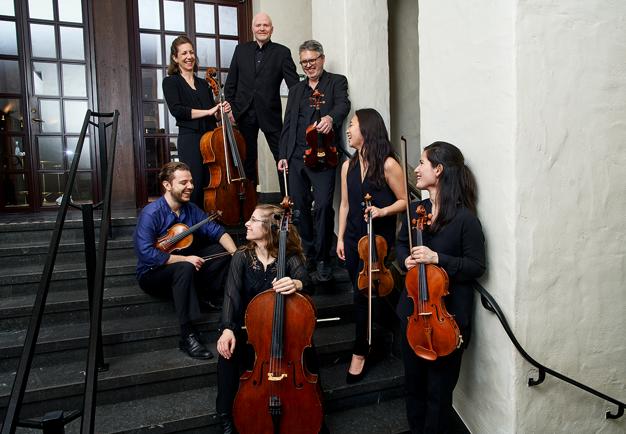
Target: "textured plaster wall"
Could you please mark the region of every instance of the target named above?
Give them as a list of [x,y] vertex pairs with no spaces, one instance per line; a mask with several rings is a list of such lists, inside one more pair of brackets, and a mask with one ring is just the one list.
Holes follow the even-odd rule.
[[[626,401],[626,304],[624,300],[626,253],[626,40],[626,2],[619,0],[527,0],[518,2],[517,27],[518,125],[515,153],[517,184],[516,230],[518,283],[515,296],[516,328],[531,354],[548,365],[622,401]],[[528,364],[519,360],[516,366],[517,432],[591,432],[622,433],[626,431],[626,418],[616,421],[604,420],[604,411],[616,409],[599,399],[549,377],[543,385],[529,389],[525,385]]]
[[398,153],[401,148],[401,136],[406,137],[408,149],[408,158],[412,166],[419,158],[420,151],[419,132],[419,94],[418,3],[414,0],[388,0],[389,18],[389,59],[390,89],[391,123],[389,127],[391,141]]
[[[426,145],[436,140],[446,140],[460,147],[468,165],[476,175],[479,187],[478,213],[483,225],[487,244],[488,272],[481,282],[494,295],[515,328],[514,305],[517,275],[515,238],[517,221],[516,181],[514,161],[516,117],[515,51],[514,46],[515,8],[512,0],[477,0],[473,1],[420,2],[419,19],[420,110],[421,144]],[[464,355],[461,376],[454,397],[455,408],[469,428],[476,433],[515,433],[514,355],[513,348],[494,315],[477,306],[471,345]]]
[[[299,74],[303,74],[298,62],[298,47],[304,41],[311,38],[311,0],[289,0],[289,7],[285,7],[285,0],[253,0],[253,14],[260,12],[267,12],[272,19],[274,29],[272,40],[286,46],[290,49]],[[259,192],[279,192],[279,186],[275,168],[275,163],[264,136],[260,131],[258,140],[259,152]],[[283,112],[286,106],[287,98],[286,96],[282,98]]]

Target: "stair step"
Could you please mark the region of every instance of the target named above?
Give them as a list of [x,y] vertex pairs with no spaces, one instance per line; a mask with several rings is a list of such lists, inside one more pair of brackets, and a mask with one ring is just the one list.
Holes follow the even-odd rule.
[[[99,374],[98,394],[98,402],[103,404],[138,399],[148,396],[215,385],[216,358],[206,361],[199,361],[190,358],[176,348],[168,348],[160,350],[129,354],[116,357],[107,357],[106,361],[110,364],[109,371]],[[85,358],[67,361],[49,366],[35,367],[31,370],[24,402],[23,416],[28,417],[53,410],[70,402],[75,406],[80,405],[84,382]],[[340,364],[343,368],[328,371],[324,375],[323,384],[333,389],[329,394],[329,399],[338,399],[343,406],[348,401],[373,399],[372,395],[382,392],[367,388],[369,382],[363,382],[353,387],[345,385],[345,371],[353,343],[351,331],[353,326],[349,323],[330,327],[317,328],[314,338],[320,361],[334,360],[334,365]],[[16,371],[11,370],[0,373],[0,408],[6,407]],[[371,372],[367,375],[372,381],[383,375],[397,382],[397,378],[392,372],[400,372],[388,366],[378,372]],[[214,339],[209,339],[212,352],[216,354]],[[389,388],[396,388],[400,385],[392,382]],[[353,397],[353,393],[358,393],[358,397]],[[390,363],[386,360],[381,365]]]
[[[398,398],[402,392],[403,374],[401,361],[391,358],[373,366],[362,382],[351,385],[345,384],[346,363],[323,367],[320,373],[324,395],[324,403],[327,423],[332,433],[356,432],[371,433],[401,433],[405,426],[404,401]],[[119,399],[115,402],[98,406],[96,410],[96,432],[100,433],[135,434],[187,432],[221,433],[215,410],[216,385],[210,385],[189,390],[166,393],[129,401]],[[355,396],[359,404],[366,402],[360,413],[336,409],[354,404]],[[66,426],[66,433],[79,433],[80,421],[78,420]],[[216,361],[198,363],[208,370],[215,369]],[[363,395],[363,391],[368,391],[382,389],[385,393]],[[372,431],[366,430],[370,427],[377,429],[381,427],[382,431]],[[359,419],[368,422],[362,424],[358,432]],[[65,403],[63,410],[72,409]],[[97,402],[101,402],[99,393]],[[354,428],[358,431],[346,431]],[[377,422],[373,423],[375,417]]]

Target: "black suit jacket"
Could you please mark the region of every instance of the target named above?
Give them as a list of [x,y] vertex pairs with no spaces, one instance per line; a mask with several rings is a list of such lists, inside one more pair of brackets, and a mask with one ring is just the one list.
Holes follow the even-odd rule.
[[255,65],[255,50],[258,45],[256,41],[238,44],[234,52],[224,89],[225,99],[230,103],[233,110],[233,114],[237,120],[253,104],[260,127],[263,131],[280,131],[282,126],[282,109],[279,91],[283,78],[289,88],[298,83],[299,77],[289,49],[282,45],[269,41],[264,48],[263,59],[257,72]]
[[[350,110],[351,105],[348,95],[348,83],[345,76],[324,71],[316,88],[324,95],[325,104],[321,105],[320,110],[321,117],[328,115],[332,117],[333,121],[333,127],[335,134],[335,140],[334,145],[343,150],[343,139],[342,126],[344,121]],[[299,106],[302,99],[304,91],[308,85],[308,79],[305,79],[290,89],[286,108],[284,125],[281,135],[279,150],[279,158],[289,160],[293,155],[296,145],[296,134],[298,122]]]
[[187,132],[203,133],[216,128],[216,119],[212,116],[207,116],[196,119],[191,119],[191,109],[209,109],[215,106],[212,90],[206,81],[196,76],[195,79],[195,91],[191,88],[180,74],[165,77],[162,84],[164,95],[169,111],[176,119],[176,124],[179,128],[179,133],[183,134]]

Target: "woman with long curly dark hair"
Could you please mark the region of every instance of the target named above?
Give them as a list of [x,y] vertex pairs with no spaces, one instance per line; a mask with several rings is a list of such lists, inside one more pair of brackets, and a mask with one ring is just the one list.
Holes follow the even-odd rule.
[[[341,171],[341,198],[337,247],[337,256],[344,261],[354,288],[355,322],[356,338],[351,361],[346,378],[347,383],[353,383],[362,379],[366,371],[365,361],[370,350],[367,335],[368,302],[366,297],[359,292],[357,286],[358,273],[362,266],[358,253],[358,240],[367,234],[367,219],[372,218],[374,232],[384,237],[390,252],[394,244],[397,214],[404,210],[406,193],[401,166],[394,156],[383,119],[377,111],[370,108],[357,110],[350,122],[347,133],[350,146],[357,151],[350,160],[343,163]],[[372,206],[365,208],[363,202],[365,194],[372,196]],[[376,299],[375,304],[380,304]]]
[[[439,357],[433,361],[420,358],[413,352],[404,332],[402,347],[407,392],[406,403],[408,420],[412,433],[434,433],[447,432],[452,415],[452,395],[459,376],[462,355],[469,342],[473,307],[473,282],[486,270],[485,259],[484,238],[481,225],[476,215],[477,188],[473,174],[465,164],[463,155],[457,147],[449,143],[439,141],[425,147],[415,171],[418,189],[429,191],[429,198],[410,204],[411,217],[416,218],[416,207],[421,204],[432,217],[432,223],[425,227],[422,236],[423,245],[418,246],[414,238],[413,249],[409,251],[409,233],[405,220],[398,236],[397,247],[397,261],[408,270],[421,263],[437,265],[445,270],[449,278],[449,295],[445,297],[446,310],[455,317],[463,340],[462,346],[446,356]],[[397,311],[405,331],[408,317],[413,313],[414,307],[405,289],[400,296]]]
[[248,243],[237,251],[232,258],[225,289],[225,296],[220,325],[221,334],[217,342],[218,357],[218,393],[216,403],[216,409],[225,432],[233,432],[232,409],[235,396],[238,388],[240,375],[246,367],[251,367],[251,360],[254,356],[246,344],[246,336],[242,329],[246,308],[254,296],[270,288],[285,295],[292,294],[297,291],[310,292],[310,284],[298,231],[290,223],[287,241],[285,277],[275,281],[277,274],[277,263],[279,240],[276,216],[283,212],[279,206],[260,204],[255,209],[245,226]]

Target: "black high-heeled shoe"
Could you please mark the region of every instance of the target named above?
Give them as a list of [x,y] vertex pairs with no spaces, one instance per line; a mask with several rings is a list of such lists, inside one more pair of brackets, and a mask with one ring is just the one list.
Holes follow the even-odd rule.
[[360,373],[356,374],[351,374],[348,369],[348,371],[346,374],[346,383],[349,384],[354,384],[361,381],[365,376],[368,368],[367,357],[365,357],[364,363]]

